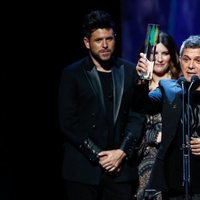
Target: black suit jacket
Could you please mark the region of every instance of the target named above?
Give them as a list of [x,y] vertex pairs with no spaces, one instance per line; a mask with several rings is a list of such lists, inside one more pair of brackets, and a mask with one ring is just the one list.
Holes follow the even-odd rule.
[[[64,178],[68,180],[91,184],[98,184],[101,177],[102,170],[98,163],[98,152],[102,150],[106,150],[106,145],[108,129],[106,123],[104,98],[101,83],[98,74],[94,65],[89,57],[87,57],[65,68],[62,75],[60,87],[59,105],[60,121],[61,129],[65,137],[63,172]],[[113,80],[113,88],[114,111],[113,115],[114,129],[114,144],[116,149],[119,148],[123,149],[127,154],[127,158],[123,163],[121,172],[113,177],[117,181],[124,181],[135,180],[137,177],[137,171],[134,159],[132,159],[135,146],[140,137],[144,117],[136,113],[131,111],[133,105],[133,97],[135,74],[135,69],[133,64],[124,60],[114,57],[113,62],[112,74]]]
[[148,186],[149,189],[156,189],[162,191],[167,191],[168,187],[166,181],[167,172],[166,169],[166,160],[165,162],[167,152],[171,145],[174,138],[175,138],[181,117],[182,107],[182,91],[181,87],[176,80],[161,80],[159,83],[159,87],[152,92],[148,93],[148,86],[143,85],[139,86],[140,91],[145,92],[141,95],[144,103],[140,102],[140,105],[144,105],[144,110],[149,113],[153,113],[162,112],[162,141],[160,145],[159,150],[151,174]]

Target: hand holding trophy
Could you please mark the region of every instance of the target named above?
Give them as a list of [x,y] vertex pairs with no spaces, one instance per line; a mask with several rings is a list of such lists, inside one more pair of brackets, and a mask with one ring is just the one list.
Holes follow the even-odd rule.
[[141,73],[140,79],[147,80],[151,80],[152,78],[154,62],[155,58],[155,54],[156,46],[158,38],[159,30],[159,25],[157,24],[148,24],[147,27],[145,42],[144,50],[144,54],[147,60],[148,59],[149,61],[153,61],[153,63],[149,65],[146,72]]

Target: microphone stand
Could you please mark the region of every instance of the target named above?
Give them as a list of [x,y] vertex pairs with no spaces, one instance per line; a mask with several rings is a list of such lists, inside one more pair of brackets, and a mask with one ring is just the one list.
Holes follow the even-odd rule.
[[182,91],[182,122],[183,120],[182,127],[182,140],[183,158],[183,185],[185,188],[185,200],[191,200],[190,187],[190,182],[191,176],[190,171],[190,165],[191,147],[190,140],[191,136],[190,117],[190,91],[193,85],[196,84],[196,89],[200,84],[200,80],[198,76],[197,75],[193,75],[191,78],[191,82],[188,89],[187,98],[188,102],[187,107],[187,135],[185,135],[185,110],[184,103],[185,105],[184,98],[185,90],[184,86],[184,82],[186,82],[186,79],[184,78],[181,79]]
[[[185,102],[184,101],[184,93],[185,93],[184,89],[182,91],[183,92],[182,94],[183,98],[182,103],[182,108],[183,114],[182,112],[183,121],[182,130],[183,150],[183,183],[185,187],[185,200],[191,200],[190,191],[190,154],[191,147],[190,146],[190,109],[190,91],[192,86],[194,82],[195,81],[192,81],[188,89],[188,94],[187,98],[188,102],[187,109],[187,128],[186,143],[185,140],[185,125],[184,118],[185,114],[184,107]],[[183,82],[182,83],[182,88],[185,88],[184,87]]]
[[181,81],[182,93],[182,152],[183,162],[182,160],[183,164],[183,186],[185,186],[186,191],[186,195],[188,190],[186,189],[188,188],[187,185],[186,177],[187,177],[186,171],[187,159],[186,149],[185,138],[185,118],[184,120],[185,116],[185,106],[184,108],[185,102],[185,97],[184,99],[185,94],[184,81]]
[[[189,173],[189,167],[188,169],[189,163],[189,159],[187,159],[191,157],[188,157],[189,150],[189,146],[187,146],[185,141],[188,141],[188,136],[186,140],[185,137],[185,97],[185,91],[184,84],[186,81],[187,80],[183,80],[181,81],[182,93],[182,147],[183,169],[183,185],[185,188],[185,198],[186,196],[185,200],[190,200],[189,193],[189,181],[188,177]],[[188,99],[189,97],[189,92],[188,94]],[[188,111],[190,109],[187,109],[187,113]]]

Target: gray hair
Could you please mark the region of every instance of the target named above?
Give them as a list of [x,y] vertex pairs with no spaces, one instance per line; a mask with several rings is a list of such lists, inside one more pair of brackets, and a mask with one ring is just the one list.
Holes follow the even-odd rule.
[[184,40],[180,48],[180,56],[182,56],[183,52],[184,49],[189,48],[200,48],[200,35],[193,35],[189,36],[185,41]]

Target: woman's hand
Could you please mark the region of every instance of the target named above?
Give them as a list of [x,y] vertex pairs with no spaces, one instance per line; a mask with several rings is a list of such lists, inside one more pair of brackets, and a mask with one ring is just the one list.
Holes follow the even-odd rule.
[[148,64],[147,66],[147,59],[144,53],[140,53],[140,59],[138,61],[136,68],[136,70],[139,76],[143,75],[141,74],[144,73],[147,71]]
[[[139,76],[141,76],[143,73],[147,73],[148,69],[153,69],[154,62],[150,61],[147,59],[145,54],[144,53],[140,53],[140,59],[138,61],[136,68],[136,70]],[[149,71],[148,73],[150,73]]]

